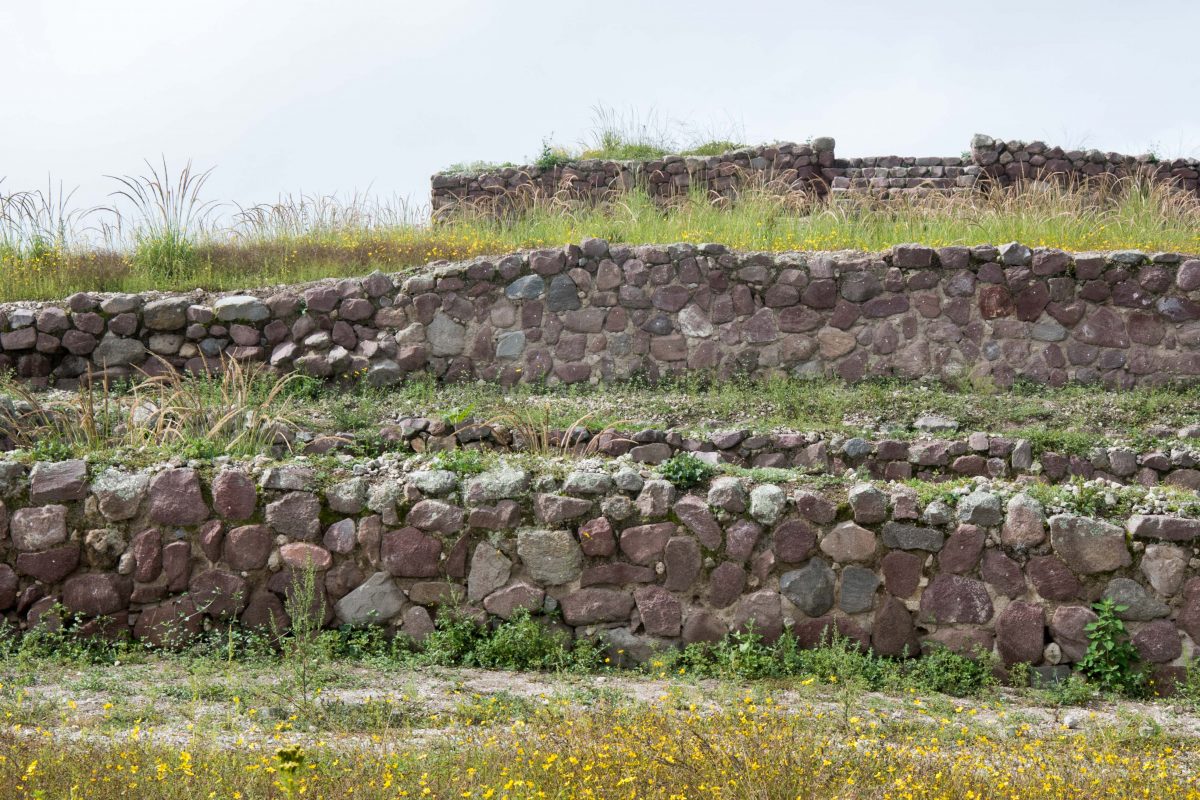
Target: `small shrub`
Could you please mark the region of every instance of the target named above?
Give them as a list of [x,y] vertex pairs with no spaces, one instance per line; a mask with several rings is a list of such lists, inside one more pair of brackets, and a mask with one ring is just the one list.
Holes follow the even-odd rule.
[[490,635],[478,641],[471,658],[479,667],[518,670],[554,670],[566,668],[570,662],[569,636],[565,631],[552,629],[545,621],[535,619],[524,609],[498,626]]
[[417,658],[417,662],[438,666],[455,666],[469,663],[470,657],[484,633],[483,629],[473,620],[455,613],[443,613],[438,615],[435,624],[435,629],[425,640],[422,651]]
[[1117,604],[1112,598],[1106,598],[1092,606],[1098,615],[1097,620],[1086,626],[1088,637],[1088,650],[1078,666],[1081,673],[1103,690],[1130,696],[1139,696],[1145,693],[1146,675],[1139,667],[1139,655],[1129,639],[1124,623],[1118,615],[1128,607]]
[[934,647],[908,665],[905,673],[906,681],[919,691],[936,692],[960,697],[978,695],[995,687],[996,681],[993,672],[995,657],[989,653],[979,653],[973,658],[956,653],[944,647]]
[[1053,704],[1060,707],[1077,706],[1084,705],[1096,698],[1096,688],[1074,672],[1064,679],[1048,685],[1043,688],[1043,694]]
[[716,468],[692,453],[679,452],[660,465],[658,470],[662,477],[679,489],[686,490],[707,480],[717,473]]
[[535,166],[543,170],[550,170],[564,165],[572,161],[570,153],[560,146],[553,145],[548,139],[544,139],[542,143],[542,148],[538,157],[535,161]]

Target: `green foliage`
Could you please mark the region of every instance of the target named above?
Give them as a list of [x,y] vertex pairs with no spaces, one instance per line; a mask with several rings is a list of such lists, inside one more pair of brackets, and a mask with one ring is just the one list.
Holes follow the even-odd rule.
[[553,145],[548,139],[544,139],[540,153],[534,163],[539,169],[546,170],[551,170],[569,163],[572,159],[571,154],[565,149],[559,146]]
[[442,613],[437,619],[434,632],[426,638],[421,652],[414,657],[417,662],[441,666],[474,666],[494,669],[593,672],[603,666],[602,650],[597,643],[582,639],[572,642],[569,632],[553,628],[549,619],[537,618],[523,610],[489,630],[468,617],[454,613]]
[[726,139],[723,140],[719,139],[699,143],[691,147],[685,149],[679,154],[686,156],[712,156],[719,155],[746,147],[744,143],[734,141]]
[[317,570],[310,564],[292,574],[290,589],[285,598],[284,607],[291,625],[287,636],[281,631],[274,632],[280,643],[284,671],[279,684],[279,694],[303,717],[319,716],[320,710],[317,706],[317,699],[321,686],[323,668],[327,662],[326,654],[320,643],[321,632],[326,612],[326,595],[323,584],[318,585]]
[[1042,687],[1034,687],[1041,689],[1043,696],[1056,706],[1063,707],[1078,706],[1085,705],[1096,698],[1096,689],[1079,675],[1072,673],[1064,679]]
[[461,476],[466,476],[480,474],[488,469],[493,459],[492,455],[480,449],[461,449],[438,451],[428,464],[431,468],[451,471]]
[[716,468],[692,453],[678,452],[666,461],[659,465],[658,470],[662,477],[679,489],[686,490],[707,480],[717,473]]
[[1085,629],[1088,635],[1088,650],[1078,665],[1079,671],[1102,690],[1129,696],[1142,696],[1146,689],[1146,674],[1139,666],[1139,655],[1129,639],[1124,623],[1118,615],[1128,608],[1117,603],[1111,598],[1106,598],[1092,606],[1098,615],[1097,620],[1087,625]]
[[978,653],[972,658],[954,652],[944,647],[933,647],[906,666],[905,675],[910,685],[919,691],[934,692],[956,696],[967,696],[979,694],[995,687],[996,681],[993,671],[997,663],[993,653]]
[[180,276],[196,272],[200,261],[199,253],[193,241],[184,234],[178,231],[169,230],[157,235],[143,237],[138,241],[132,257],[132,263],[135,269],[155,279],[170,280]]

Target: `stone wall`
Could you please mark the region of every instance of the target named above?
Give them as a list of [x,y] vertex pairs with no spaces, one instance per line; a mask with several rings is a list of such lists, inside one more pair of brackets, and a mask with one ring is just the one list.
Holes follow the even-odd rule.
[[1200,373],[1200,260],[1167,253],[1072,254],[1020,245],[933,248],[905,244],[883,253],[735,253],[720,245],[620,246],[589,238],[578,245],[434,266],[408,278],[381,274],[277,290],[257,296],[75,294],[63,303],[0,306],[0,365],[36,382],[70,386],[88,374],[117,378],[142,370],[218,368],[222,357],[331,378],[362,377],[381,386],[426,369],[442,380],[484,379],[510,385],[520,382],[578,383],[703,372],[717,376],[781,374],[834,375],[853,382],[867,376],[973,376],[1005,387],[1019,377],[1059,386],[1069,381],[1100,382],[1113,387],[1192,380]]
[[1200,639],[1200,520],[1153,514],[1136,515],[1121,523],[1047,512],[1017,486],[981,483],[972,491],[922,506],[913,489],[860,482],[842,496],[727,477],[688,492],[621,463],[580,463],[559,478],[506,465],[467,479],[445,471],[409,471],[401,461],[375,461],[339,477],[322,477],[301,463],[256,470],[226,464],[209,477],[207,471],[168,465],[137,473],[111,468],[91,474],[82,460],[24,466],[1,462],[0,612],[22,626],[60,625],[59,606],[83,618],[82,633],[135,637],[160,645],[176,645],[214,625],[287,626],[284,602],[303,568],[315,568],[326,624],[378,624],[421,640],[449,604],[482,619],[510,617],[518,608],[555,615],[578,636],[601,635],[632,658],[644,659],[653,648],[714,639],[750,625],[772,640],[787,626],[810,646],[830,626],[886,655],[913,654],[934,641],[962,651],[994,649],[1005,662],[1028,662],[1052,671],[1083,656],[1091,602],[1108,595],[1125,604],[1134,642],[1145,659],[1163,670],[1179,669]]
[[432,178],[431,208],[434,215],[442,215],[463,204],[502,212],[551,197],[592,202],[609,199],[636,186],[643,186],[650,196],[659,199],[699,190],[712,195],[730,197],[749,182],[772,185],[782,190],[823,194],[826,182],[821,169],[834,167],[833,139],[819,138],[807,144],[782,143],[742,149],[715,156],[671,156],[645,161],[619,161],[586,159],[545,168],[534,165],[507,167],[480,173],[436,173]]
[[[935,482],[971,477],[1005,478],[1036,477],[1047,483],[1099,479],[1115,484],[1150,486],[1165,485],[1200,491],[1200,423],[1174,431],[1177,441],[1172,447],[1139,452],[1128,446],[1096,447],[1086,454],[1035,453],[1030,440],[980,432],[955,436],[956,423],[935,417],[917,419],[918,438],[910,439],[848,437],[817,432],[755,432],[750,429],[717,431],[703,436],[688,436],[674,430],[644,429],[636,431],[590,430],[583,426],[548,432],[552,446],[561,447],[570,435],[577,456],[588,452],[610,457],[628,456],[634,463],[657,465],[680,453],[691,453],[711,465],[732,464],[740,467],[798,469],[810,475],[843,475],[849,470],[887,481],[914,479]],[[467,420],[453,424],[441,419],[406,417],[379,430],[386,441],[401,442],[416,453],[430,453],[469,447],[507,451],[523,450],[525,445],[502,424]],[[320,437],[305,452],[325,453],[354,444],[352,439]]]
[[835,140],[823,136],[807,144],[783,143],[743,149],[712,157],[669,156],[651,161],[623,161],[583,160],[545,170],[535,166],[510,167],[471,174],[439,173],[431,177],[431,207],[436,217],[463,207],[504,212],[534,200],[552,197],[574,201],[599,202],[641,185],[655,198],[664,198],[703,189],[712,196],[734,197],[740,188],[769,185],[776,191],[806,193],[818,198],[829,193],[868,192],[874,195],[891,196],[932,191],[958,192],[1010,185],[1019,180],[1059,180],[1078,181],[1135,176],[1167,181],[1189,192],[1200,192],[1200,161],[1193,159],[1161,160],[1150,154],[1135,156],[1089,149],[1069,150],[1039,142],[1005,141],[977,134],[961,157],[878,156],[851,158],[835,158]]

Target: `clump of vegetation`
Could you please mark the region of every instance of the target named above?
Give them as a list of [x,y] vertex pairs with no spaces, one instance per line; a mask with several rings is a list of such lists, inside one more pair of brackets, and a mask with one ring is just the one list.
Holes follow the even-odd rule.
[[438,451],[429,463],[431,468],[450,471],[462,476],[467,476],[479,474],[487,470],[495,458],[486,451],[479,449],[471,449],[459,448],[454,450]]
[[692,453],[680,451],[658,466],[658,470],[664,479],[670,482],[678,489],[685,490],[693,487],[709,479],[717,473],[717,468]]
[[297,429],[297,397],[304,397],[309,379],[298,375],[269,376],[263,365],[245,365],[236,360],[213,362],[213,373],[187,374],[167,367],[161,375],[145,376],[126,387],[111,385],[105,380],[83,380],[75,394],[64,399],[47,399],[11,377],[0,378],[0,396],[7,395],[7,403],[0,403],[0,435],[35,459],[54,460],[123,451],[150,453],[178,453],[190,458],[211,458],[220,455],[255,455],[290,450]]
[[421,663],[443,666],[472,666],[498,669],[552,671],[592,672],[603,665],[602,650],[596,642],[585,639],[572,640],[570,634],[563,630],[554,628],[551,620],[531,616],[528,611],[520,610],[508,620],[500,622],[491,630],[466,616],[450,613],[439,615],[435,631],[428,636],[417,659]]

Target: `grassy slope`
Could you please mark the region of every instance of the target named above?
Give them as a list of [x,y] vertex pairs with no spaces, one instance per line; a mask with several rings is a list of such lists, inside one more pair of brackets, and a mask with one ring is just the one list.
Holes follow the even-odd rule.
[[898,243],[917,241],[932,245],[1020,242],[1079,251],[1134,248],[1150,251],[1200,252],[1200,201],[1156,187],[1130,185],[1120,192],[1085,192],[1051,188],[893,201],[883,205],[858,197],[810,207],[790,197],[749,190],[732,206],[716,206],[699,197],[686,198],[665,212],[641,192],[630,193],[607,207],[572,208],[546,201],[504,221],[468,211],[435,226],[415,221],[401,213],[352,204],[314,215],[301,205],[282,204],[238,227],[166,237],[140,236],[129,249],[97,251],[66,238],[32,240],[0,225],[0,301],[57,298],[79,290],[136,291],[148,289],[233,289],[362,274],[375,270],[404,271],[438,259],[459,259],[576,242],[589,235],[624,243],[720,242],[741,250],[881,250]]

